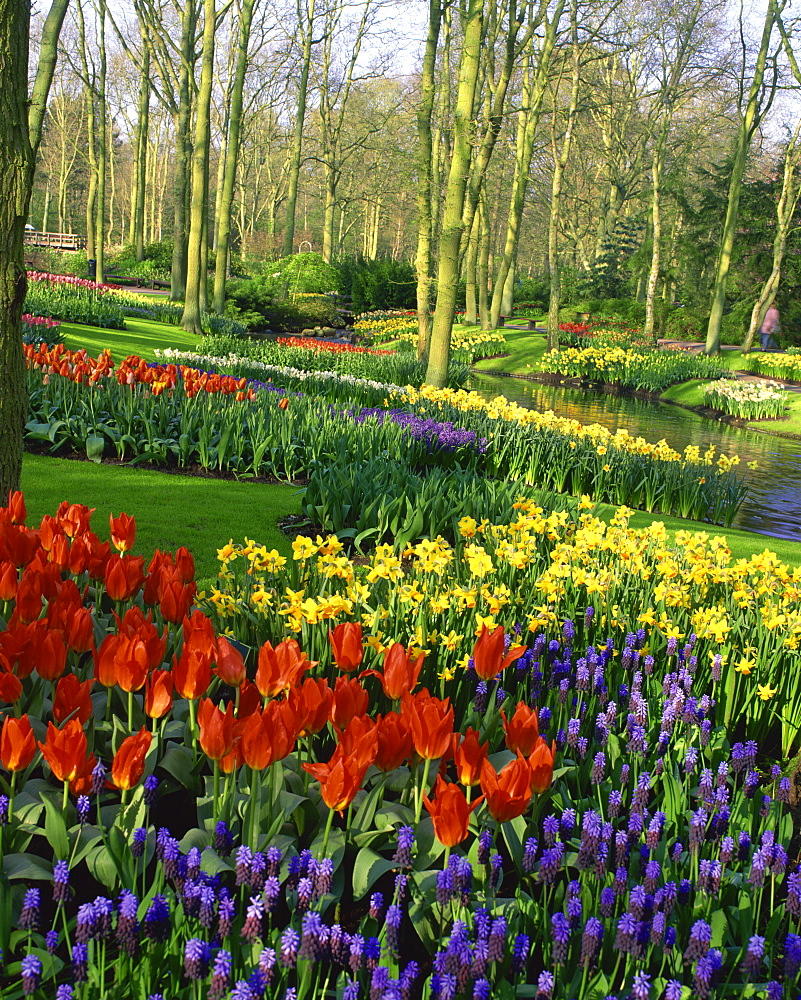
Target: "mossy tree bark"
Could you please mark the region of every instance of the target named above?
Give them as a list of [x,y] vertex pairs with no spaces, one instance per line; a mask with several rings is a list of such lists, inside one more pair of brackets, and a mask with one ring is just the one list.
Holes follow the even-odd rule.
[[484,19],[484,0],[467,0],[462,9],[462,30],[463,34],[456,105],[454,114],[452,151],[440,237],[439,260],[437,280],[437,300],[432,325],[426,379],[428,384],[438,387],[445,387],[450,357],[450,340],[455,311],[459,272],[459,253],[464,227],[463,214],[472,153],[472,121],[479,71]]
[[297,21],[301,42],[301,61],[296,106],[296,114],[292,142],[285,215],[284,241],[283,256],[290,256],[294,251],[294,242],[296,211],[303,144],[303,137],[307,103],[307,97],[312,49],[314,42],[313,35],[315,16],[315,0],[297,0]]
[[23,432],[27,409],[26,373],[21,340],[21,317],[27,286],[23,247],[24,229],[28,215],[34,168],[34,157],[29,130],[27,82],[29,42],[30,6],[26,0],[0,0],[0,65],[3,69],[3,85],[0,89],[0,504],[5,504],[9,491],[19,488],[22,464]]
[[187,256],[187,276],[185,301],[181,324],[184,329],[199,336],[202,332],[201,315],[201,282],[206,283],[207,277],[204,266],[203,242],[205,237],[208,184],[208,170],[210,135],[210,110],[214,63],[214,41],[217,13],[215,0],[204,0],[204,19],[201,76],[197,94],[194,145],[192,156],[190,223]]
[[417,203],[418,219],[416,265],[417,288],[416,293],[418,328],[418,359],[427,359],[431,328],[430,305],[432,281],[432,227],[433,223],[432,200],[433,153],[432,138],[432,117],[436,94],[436,58],[443,13],[441,0],[429,0],[428,31],[420,81],[421,94],[417,112]]
[[[711,308],[704,351],[708,355],[720,354],[720,339],[732,253],[736,235],[741,189],[749,149],[754,135],[771,104],[775,91],[778,69],[774,59],[772,78],[765,89],[767,68],[776,14],[784,9],[787,0],[769,0],[764,20],[761,40],[750,85],[735,140],[727,198],[727,206],[716,264],[712,291]],[[740,80],[741,88],[745,90],[745,51],[743,57],[743,73]]]
[[231,224],[234,190],[239,154],[239,147],[242,124],[244,83],[249,61],[248,51],[253,13],[258,0],[243,0],[240,12],[236,67],[232,93],[224,172],[217,230],[213,311],[218,314],[224,313],[226,280],[231,238]]

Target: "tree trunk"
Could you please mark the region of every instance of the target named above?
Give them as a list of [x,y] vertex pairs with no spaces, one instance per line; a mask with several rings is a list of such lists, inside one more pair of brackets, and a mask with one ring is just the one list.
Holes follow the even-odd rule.
[[476,215],[471,231],[467,249],[465,265],[466,283],[466,297],[464,323],[473,325],[477,323],[478,317],[477,286],[477,267],[479,236],[479,219]]
[[248,49],[253,12],[257,0],[243,0],[240,17],[240,27],[234,84],[232,94],[223,188],[218,221],[218,239],[215,274],[213,310],[220,315],[224,312],[225,298],[225,286],[231,242],[231,220],[241,133],[244,83],[248,65]]
[[511,302],[505,293],[509,273],[513,271],[516,258],[528,184],[535,137],[540,118],[543,99],[546,92],[549,69],[557,31],[566,0],[558,0],[551,19],[547,24],[535,71],[531,73],[531,59],[527,53],[528,73],[524,66],[523,99],[517,136],[515,167],[504,248],[495,281],[491,309],[491,328],[497,327],[500,315],[510,315]]
[[134,168],[134,196],[132,206],[131,241],[135,251],[135,260],[140,261],[144,260],[145,233],[145,207],[147,172],[147,161],[149,121],[150,83],[149,73],[150,63],[150,53],[144,29],[142,33],[143,51],[143,64],[140,83]]
[[106,213],[106,186],[108,162],[106,79],[106,55],[105,32],[106,6],[105,0],[95,0],[98,20],[98,60],[97,97],[98,115],[97,132],[98,138],[97,161],[97,192],[95,210],[95,236],[96,280],[102,283],[105,269]]
[[188,260],[187,241],[187,193],[189,189],[189,168],[191,156],[191,110],[195,52],[194,38],[197,21],[197,11],[196,0],[187,0],[182,21],[181,51],[182,55],[179,82],[179,105],[175,120],[175,155],[173,197],[173,250],[170,300],[179,301],[184,299],[186,289]]
[[306,10],[302,9],[301,0],[297,0],[298,22],[302,40],[301,72],[298,90],[296,117],[291,154],[284,234],[284,256],[292,255],[294,248],[295,220],[303,142],[303,135],[306,113],[308,82],[310,68],[315,11],[315,0],[306,0]]
[[456,304],[459,270],[459,254],[464,225],[463,220],[466,192],[472,152],[472,116],[479,70],[483,20],[483,0],[467,0],[464,8],[462,45],[456,106],[454,115],[452,155],[446,190],[445,205],[441,230],[436,305],[432,326],[426,383],[440,388],[446,386],[450,357],[450,340]]
[[34,170],[34,156],[29,129],[27,92],[30,6],[25,0],[0,0],[0,65],[3,69],[3,85],[0,89],[0,387],[0,504],[4,504],[10,490],[19,490],[22,466],[24,424],[27,412],[27,383],[21,336],[21,318],[27,287],[27,278],[24,263],[24,227],[27,221]]
[[432,130],[431,123],[436,91],[435,76],[437,51],[442,15],[440,0],[430,0],[428,31],[421,78],[421,98],[417,113],[417,160],[418,172],[417,195],[418,222],[416,264],[417,287],[416,292],[418,328],[417,356],[421,360],[427,359],[431,328],[430,305],[432,281],[432,259],[431,255],[432,237],[432,177],[433,173]]
[[69,0],[53,0],[43,27],[40,43],[36,77],[31,95],[28,116],[29,140],[35,161],[41,139],[44,119],[47,107],[47,101],[57,60],[59,38]]
[[760,108],[763,97],[763,82],[775,15],[774,1],[770,0],[767,7],[760,47],[750,87],[745,111],[736,138],[727,199],[727,209],[722,232],[713,285],[711,309],[706,338],[705,353],[709,355],[720,353],[720,334],[726,299],[727,284],[736,232],[742,183],[748,152],[754,133],[767,109],[764,105]]
[[568,162],[577,110],[580,73],[577,32],[577,0],[573,0],[571,8],[571,26],[573,57],[572,86],[565,133],[562,140],[561,151],[557,151],[555,128],[555,121],[552,142],[554,161],[554,171],[552,180],[548,238],[548,257],[550,277],[550,296],[547,326],[547,346],[549,351],[559,351],[559,315],[561,288],[560,269],[558,254],[558,235],[561,207],[561,195],[564,170]]
[[478,239],[479,243],[478,254],[477,280],[479,296],[479,319],[482,330],[487,330],[491,328],[491,322],[488,290],[490,270],[490,229],[488,217],[486,192],[482,190],[480,198],[478,216]]
[[214,57],[214,40],[216,21],[216,0],[204,0],[204,22],[201,75],[197,98],[194,144],[192,159],[192,173],[190,219],[187,260],[187,274],[185,304],[181,324],[184,329],[198,336],[202,336],[201,311],[201,283],[206,284],[203,249],[208,191],[208,170],[210,135],[210,111]]

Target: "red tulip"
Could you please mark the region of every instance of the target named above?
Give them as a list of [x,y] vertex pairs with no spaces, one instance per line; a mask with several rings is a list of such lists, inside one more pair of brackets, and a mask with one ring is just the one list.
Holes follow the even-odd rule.
[[329,809],[341,812],[350,804],[361,787],[369,762],[365,763],[361,760],[349,757],[342,751],[342,747],[338,746],[329,762],[317,764],[303,763],[303,768],[319,781],[322,798]]
[[461,789],[457,784],[447,783],[438,775],[435,788],[435,797],[433,801],[423,794],[423,803],[431,816],[436,838],[446,847],[450,848],[463,841],[468,836],[469,822],[471,813],[481,801],[483,796],[469,804]]
[[145,759],[152,741],[152,734],[143,726],[140,730],[125,739],[120,746],[115,755],[112,764],[111,775],[113,783],[122,790],[127,790],[138,784],[144,774]]
[[295,728],[298,736],[306,736],[315,734],[321,731],[328,721],[332,709],[333,693],[325,679],[306,678],[302,685],[291,688],[288,697],[288,701],[295,718]]
[[12,772],[23,770],[32,762],[36,749],[36,743],[28,716],[26,713],[18,719],[11,716],[5,717],[0,735],[0,762],[8,770]]
[[413,690],[417,683],[422,667],[425,654],[421,653],[413,662],[408,652],[401,643],[394,643],[384,653],[383,673],[371,672],[380,679],[385,694],[392,700],[398,700]]
[[224,713],[210,698],[202,698],[199,703],[197,716],[200,730],[199,742],[204,753],[212,760],[218,760],[229,753],[233,745],[234,727],[233,704],[229,702]]
[[18,587],[18,575],[17,570],[12,561],[8,560],[0,563],[0,600],[7,602],[14,600],[16,596]]
[[193,588],[184,583],[177,571],[173,569],[171,576],[167,577],[166,572],[162,572],[159,599],[159,609],[164,620],[176,624],[182,621],[187,615],[194,596]]
[[358,668],[362,661],[364,652],[361,623],[355,622],[342,622],[332,631],[328,633],[336,666],[345,672],[349,672]]
[[39,676],[46,680],[53,681],[62,676],[66,667],[67,649],[63,634],[58,629],[48,629],[42,638],[38,646],[36,656],[36,668]]
[[216,672],[226,685],[237,688],[243,685],[247,678],[244,660],[240,652],[223,636],[218,636],[217,641]]
[[16,600],[16,617],[21,621],[27,623],[39,619],[42,611],[42,603],[43,595],[41,574],[27,569],[22,576],[17,587]]
[[526,758],[530,755],[539,737],[538,716],[536,709],[532,709],[520,700],[511,719],[507,720],[505,713],[501,708],[507,748],[514,754],[519,750]]
[[106,591],[112,600],[121,601],[129,599],[140,589],[144,581],[144,559],[140,556],[121,555],[120,557],[108,560],[106,564],[104,578]]
[[70,504],[64,500],[56,511],[56,519],[70,539],[89,533],[91,515],[95,512],[96,508],[89,508],[82,504]]
[[354,717],[340,735],[338,745],[349,759],[358,759],[371,764],[374,760],[377,752],[378,738],[376,722],[368,716],[364,715]]
[[291,687],[295,686],[304,672],[317,664],[308,660],[301,650],[295,639],[284,639],[275,649],[268,640],[259,650],[258,667],[254,680],[263,697],[274,697]]
[[357,679],[349,679],[341,676],[336,679],[330,717],[333,724],[339,730],[343,730],[355,716],[363,715],[367,709],[369,701],[369,694]]
[[497,822],[505,822],[518,816],[525,812],[531,800],[531,770],[525,758],[518,752],[516,759],[510,762],[497,775],[490,761],[485,761],[482,766],[481,787],[485,796],[488,810]]
[[8,497],[6,511],[11,523],[20,525],[24,524],[27,516],[23,492],[19,491],[10,491]]
[[0,658],[0,701],[9,704],[15,703],[21,696],[23,691],[21,680],[6,667],[7,662],[4,658]]
[[167,670],[155,669],[147,678],[144,705],[144,710],[148,717],[157,719],[161,718],[170,711],[173,701],[173,681],[171,673]]
[[414,695],[406,695],[403,701],[401,716],[407,720],[411,731],[413,746],[418,755],[424,759],[435,759],[443,756],[447,749],[453,733],[454,710],[448,699],[441,700],[430,695],[426,688]]
[[528,757],[528,762],[531,772],[531,787],[532,793],[542,794],[552,785],[556,745],[554,741],[550,746],[540,736],[532,752]]
[[374,763],[379,770],[386,772],[392,771],[398,767],[408,758],[412,751],[412,735],[406,720],[395,712],[389,712],[386,716],[378,718],[376,727],[377,739],[377,753]]
[[255,712],[261,712],[262,708],[262,700],[256,685],[247,679],[239,688],[239,701],[237,713],[238,718],[245,719]]
[[135,605],[128,609],[122,619],[117,618],[119,633],[130,638],[135,638],[144,644],[150,670],[163,665],[166,648],[168,631],[165,627],[161,637],[152,621],[152,614],[150,610],[146,617],[139,607]]
[[480,783],[483,762],[487,759],[488,749],[488,741],[481,744],[478,739],[479,733],[469,726],[463,740],[456,750],[454,756],[457,776],[462,785],[473,786]]
[[60,729],[49,723],[45,742],[38,745],[56,780],[71,782],[84,771],[87,760],[87,738],[79,719],[71,719]]
[[109,519],[111,540],[116,549],[123,553],[128,551],[133,547],[136,533],[136,527],[135,518],[123,512],[116,518],[110,514]]
[[173,658],[172,673],[175,688],[181,696],[189,700],[194,700],[205,694],[211,681],[211,665],[209,657],[201,651],[193,648],[185,642],[179,658]]
[[80,683],[76,675],[69,673],[62,677],[57,683],[53,708],[53,715],[56,723],[60,725],[69,717],[77,718],[82,725],[87,722],[92,712],[91,689],[94,683],[93,678]]
[[174,557],[174,563],[184,583],[189,584],[194,580],[195,572],[195,564],[193,555],[186,547],[182,546],[176,550]]
[[473,659],[476,672],[483,680],[490,680],[527,651],[525,646],[511,647],[504,656],[505,634],[503,626],[498,626],[490,633],[486,625],[482,625],[481,633],[473,648]]
[[13,525],[8,525],[2,537],[3,545],[2,557],[13,562],[16,567],[27,566],[33,559],[41,544],[37,533],[26,528]]

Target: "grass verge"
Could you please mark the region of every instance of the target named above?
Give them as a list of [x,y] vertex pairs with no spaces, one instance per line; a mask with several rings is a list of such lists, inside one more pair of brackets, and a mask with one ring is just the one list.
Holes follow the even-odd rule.
[[126,318],[126,329],[122,330],[100,328],[72,323],[63,323],[61,329],[65,336],[66,346],[72,350],[85,349],[93,358],[107,348],[111,350],[114,361],[118,363],[132,353],[149,360],[155,360],[154,349],[175,348],[194,352],[198,346],[198,338],[179,327],[151,320]]
[[97,508],[92,526],[101,538],[108,538],[108,517],[124,511],[136,517],[137,537],[134,552],[145,556],[148,561],[156,549],[173,551],[181,545],[188,547],[194,555],[198,582],[205,585],[217,575],[216,551],[230,539],[241,542],[246,535],[286,556],[291,556],[291,541],[275,526],[278,519],[290,514],[300,514],[299,492],[296,487],[280,484],[258,484],[157,472],[136,467],[116,466],[26,454],[23,463],[22,484],[31,524],[37,524],[45,514],[52,514],[64,499]]

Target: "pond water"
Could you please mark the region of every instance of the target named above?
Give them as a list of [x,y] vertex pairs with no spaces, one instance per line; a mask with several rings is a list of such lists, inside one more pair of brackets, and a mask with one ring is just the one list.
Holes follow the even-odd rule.
[[[699,446],[702,451],[712,444],[727,455],[738,454],[741,460],[738,470],[748,484],[748,494],[732,526],[766,535],[801,542],[801,442],[737,428],[725,423],[704,418],[680,406],[587,390],[547,385],[522,379],[473,373],[470,387],[486,398],[502,395],[522,406],[542,411],[553,410],[558,416],[573,418],[585,424],[598,423],[613,431],[623,426],[632,434],[654,443],[662,439],[679,452],[690,444]],[[747,470],[745,462],[758,462],[757,470]]]

